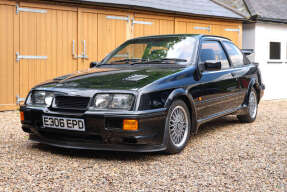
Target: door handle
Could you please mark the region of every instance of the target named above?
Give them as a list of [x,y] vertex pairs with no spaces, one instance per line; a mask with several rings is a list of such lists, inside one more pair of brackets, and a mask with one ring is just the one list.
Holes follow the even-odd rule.
[[81,41],[83,42],[83,50],[82,55],[78,56],[78,58],[87,59],[88,59],[88,56],[86,54],[86,40]]
[[81,41],[83,42],[83,50],[82,55],[77,56],[76,52],[75,51],[75,40],[73,40],[73,44],[72,53],[74,59],[80,58],[84,59],[88,59],[88,56],[86,54],[86,40]]

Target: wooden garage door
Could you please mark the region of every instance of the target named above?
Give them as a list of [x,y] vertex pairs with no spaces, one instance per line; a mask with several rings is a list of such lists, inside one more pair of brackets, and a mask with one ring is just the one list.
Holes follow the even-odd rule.
[[16,105],[16,94],[17,88],[15,84],[16,78],[17,80],[18,72],[15,60],[15,56],[14,47],[17,40],[15,40],[16,35],[14,33],[15,18],[16,10],[16,6],[0,5],[0,93],[0,110],[6,110],[15,109]]
[[78,70],[83,70],[88,69],[91,62],[98,61],[98,13],[93,10],[85,9],[80,9],[79,7],[78,14],[79,18],[78,27],[78,58]]
[[211,34],[212,27],[210,26],[212,25],[202,23],[198,23],[185,21],[176,21],[175,24],[175,33],[180,34],[188,34],[186,33],[193,34]]
[[102,12],[98,14],[98,48],[99,46],[98,53],[98,61],[102,60],[104,57],[114,49],[124,42],[129,38],[128,29],[129,31],[129,13],[124,13]]
[[180,18],[176,18],[175,21],[175,33],[179,33],[178,34],[182,33],[187,34],[185,33],[196,34],[205,34],[221,36],[226,37],[232,40],[237,46],[241,47],[241,43],[242,25],[243,24],[239,23],[230,24],[230,22],[223,21],[203,20],[192,19]]
[[241,24],[228,25],[224,24],[215,24],[214,26],[213,24],[212,34],[222,36],[231,39],[235,44],[241,48],[242,46],[241,36],[242,30]]
[[[20,49],[19,53],[20,73],[20,96],[24,98],[32,87],[39,83],[55,77],[76,71],[78,66],[78,61],[73,55],[73,41],[74,43],[74,52],[77,53],[77,39],[78,41],[77,32],[77,12],[64,10],[50,9],[41,9],[29,6],[22,5],[21,7],[30,9],[30,11],[20,11]],[[31,11],[32,8],[35,11]]]
[[173,34],[174,32],[174,21],[172,17],[154,16],[148,15],[139,14],[135,14],[134,18],[132,19],[133,35],[135,37],[147,36],[151,35],[168,34]]

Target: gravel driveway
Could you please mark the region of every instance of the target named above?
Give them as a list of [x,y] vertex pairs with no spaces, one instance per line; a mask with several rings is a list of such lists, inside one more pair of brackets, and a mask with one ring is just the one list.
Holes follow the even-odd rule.
[[192,138],[184,151],[180,154],[168,156],[161,153],[134,153],[112,152],[68,150],[55,148],[44,145],[30,143],[27,134],[23,133],[20,127],[18,112],[0,112],[0,191],[132,191],[160,191],[164,190],[177,191],[287,191],[287,100],[279,101],[265,101],[260,104],[258,117],[256,122],[252,124],[240,124],[235,117],[230,116],[219,119],[202,126],[198,135]]

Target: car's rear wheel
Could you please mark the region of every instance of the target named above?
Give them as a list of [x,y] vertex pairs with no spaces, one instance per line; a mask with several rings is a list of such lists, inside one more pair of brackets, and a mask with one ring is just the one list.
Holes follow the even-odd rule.
[[172,104],[169,109],[168,114],[166,120],[166,125],[165,125],[167,136],[167,147],[166,152],[170,154],[178,153],[184,149],[190,136],[190,129],[191,125],[190,114],[188,108],[185,103],[181,100],[177,100],[172,103]]
[[246,115],[239,115],[237,116],[240,121],[240,122],[247,123],[251,123],[255,121],[257,115],[258,105],[257,96],[256,92],[253,87],[249,95],[248,102],[248,107],[247,111],[248,111]]

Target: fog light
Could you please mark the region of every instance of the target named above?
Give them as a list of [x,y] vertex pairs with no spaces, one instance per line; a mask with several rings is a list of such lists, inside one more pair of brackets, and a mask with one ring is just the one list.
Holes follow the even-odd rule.
[[24,112],[20,112],[20,120],[23,121],[24,121]]
[[123,119],[123,130],[128,131],[137,131],[138,129],[138,120],[129,120],[125,119],[124,121]]

